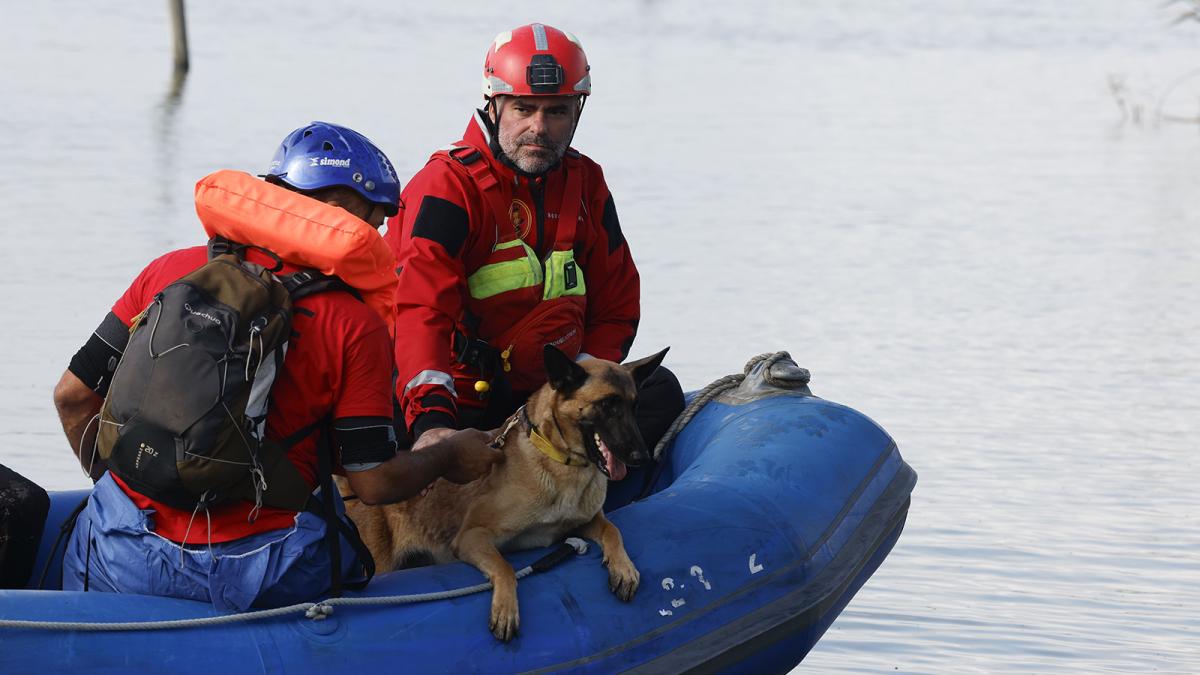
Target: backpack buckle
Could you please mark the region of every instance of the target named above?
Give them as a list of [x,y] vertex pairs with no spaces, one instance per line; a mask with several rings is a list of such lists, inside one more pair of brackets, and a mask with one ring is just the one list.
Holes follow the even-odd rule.
[[208,259],[211,260],[221,255],[238,252],[238,245],[228,239],[218,236],[214,236],[209,241],[207,246],[208,252]]
[[289,293],[294,293],[300,288],[318,278],[318,275],[309,270],[299,270],[283,278],[284,285]]
[[448,156],[465,166],[472,164],[482,158],[481,155],[477,150],[468,146],[456,146],[447,151]]

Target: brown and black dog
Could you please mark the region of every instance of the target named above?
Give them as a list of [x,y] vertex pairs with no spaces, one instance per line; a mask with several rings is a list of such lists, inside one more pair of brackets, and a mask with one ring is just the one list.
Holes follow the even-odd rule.
[[602,514],[608,480],[624,478],[627,466],[647,460],[648,452],[634,419],[634,403],[639,385],[657,368],[667,351],[624,365],[594,358],[577,363],[552,346],[545,347],[544,359],[548,380],[506,423],[497,439],[506,457],[487,477],[464,486],[438,480],[426,495],[395,505],[369,506],[353,500],[346,505],[380,571],[394,570],[412,553],[427,553],[437,564],[458,559],[478,567],[493,584],[489,629],[498,640],[509,641],[518,631],[519,619],[515,572],[500,552],[552,545],[571,533],[599,542],[609,574],[609,587],[622,601],[631,599],[639,585],[639,573],[625,551],[620,532]]

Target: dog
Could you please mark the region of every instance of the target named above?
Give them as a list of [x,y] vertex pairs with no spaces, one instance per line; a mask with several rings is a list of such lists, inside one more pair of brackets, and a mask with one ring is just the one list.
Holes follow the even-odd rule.
[[493,585],[489,629],[497,639],[508,643],[519,630],[519,613],[514,570],[500,552],[550,546],[568,535],[578,535],[599,543],[608,569],[610,590],[623,601],[631,600],[639,585],[639,572],[626,553],[620,532],[602,513],[608,481],[624,478],[627,468],[648,460],[649,454],[634,419],[634,404],[639,386],[660,364],[667,351],[624,365],[593,358],[578,363],[549,344],[543,354],[548,381],[503,425],[495,442],[506,456],[486,477],[463,486],[438,480],[425,495],[399,504],[370,506],[351,499],[346,508],[381,572],[399,568],[410,555],[428,555],[436,564],[458,559],[477,567]]

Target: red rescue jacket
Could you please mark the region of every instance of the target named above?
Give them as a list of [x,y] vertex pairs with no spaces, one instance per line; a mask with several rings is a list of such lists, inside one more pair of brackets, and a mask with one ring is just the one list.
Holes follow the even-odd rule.
[[620,362],[628,354],[639,319],[639,276],[620,228],[614,204],[598,164],[570,149],[558,168],[535,180],[520,176],[496,159],[489,148],[489,129],[482,112],[477,112],[459,144],[434,154],[403,190],[401,214],[390,220],[385,238],[398,259],[399,286],[396,296],[396,392],[410,429],[426,414],[442,424],[453,424],[458,405],[481,406],[487,393],[476,392],[475,382],[495,377],[455,358],[455,335],[482,339],[501,352],[508,381],[516,392],[528,392],[543,384],[541,344],[552,343],[571,354],[583,353]]

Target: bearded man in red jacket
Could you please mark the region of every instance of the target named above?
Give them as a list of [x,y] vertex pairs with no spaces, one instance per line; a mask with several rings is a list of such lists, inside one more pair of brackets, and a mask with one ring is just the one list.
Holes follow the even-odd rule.
[[[577,38],[544,24],[529,24],[496,36],[487,55],[483,71],[484,108],[476,111],[461,141],[435,154],[403,191],[401,213],[390,221],[386,238],[399,263],[396,330],[397,395],[404,424],[419,450],[458,427],[495,428],[544,382],[542,345],[551,344],[579,359],[595,357],[621,362],[628,356],[640,320],[639,276],[621,229],[614,202],[598,164],[569,146],[591,87],[590,65]],[[636,410],[646,444],[651,448],[684,406],[679,383],[662,367],[644,384]]]

